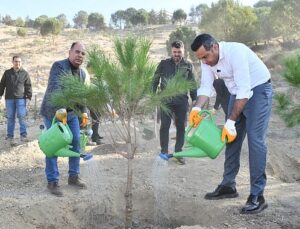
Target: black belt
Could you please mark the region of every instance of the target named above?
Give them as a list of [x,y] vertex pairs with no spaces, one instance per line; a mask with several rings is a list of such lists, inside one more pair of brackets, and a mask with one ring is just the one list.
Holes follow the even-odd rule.
[[271,78],[266,82],[267,83],[271,83]]

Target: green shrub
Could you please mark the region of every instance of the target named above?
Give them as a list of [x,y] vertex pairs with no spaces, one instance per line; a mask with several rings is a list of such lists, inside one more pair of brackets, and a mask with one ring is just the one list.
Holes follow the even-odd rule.
[[27,29],[25,28],[18,28],[17,31],[17,35],[21,37],[25,37],[27,34]]
[[286,93],[281,93],[276,95],[275,98],[277,102],[276,111],[283,119],[286,123],[288,127],[291,127],[300,124],[300,106],[298,100],[292,98],[299,98],[300,78],[300,54],[287,58],[284,62],[284,67],[283,78],[293,87]]

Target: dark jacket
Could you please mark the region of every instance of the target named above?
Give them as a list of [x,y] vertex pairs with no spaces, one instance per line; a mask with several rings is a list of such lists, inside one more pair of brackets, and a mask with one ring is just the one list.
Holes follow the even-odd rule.
[[[67,74],[72,74],[72,68],[71,64],[68,59],[65,59],[60,61],[54,62],[54,63],[51,68],[49,77],[48,81],[48,85],[42,102],[41,109],[41,115],[47,117],[48,119],[52,119],[54,117],[55,113],[60,107],[56,107],[51,104],[50,100],[53,93],[62,89],[61,81],[59,80]],[[84,84],[86,76],[85,72],[81,69],[79,68],[78,70],[79,74],[79,78]],[[87,108],[85,107],[80,107],[81,112],[87,112]]]
[[221,106],[225,114],[226,115],[227,115],[228,109],[228,105],[230,97],[230,94],[225,84],[223,79],[215,79],[213,83],[214,89],[215,87],[216,95],[216,99],[214,107],[215,110],[218,110],[221,104]]
[[[195,88],[196,88],[196,83],[195,78],[193,72],[193,65],[189,62],[183,59],[176,66],[176,64],[172,58],[167,58],[169,59],[162,60],[158,66],[155,73],[152,84],[153,91],[156,92],[159,84],[160,82],[160,87],[163,91],[166,86],[167,80],[172,78],[178,71],[180,71],[186,79],[194,82],[195,84]],[[180,101],[183,99],[188,99],[188,98],[187,94],[183,95],[179,95],[172,99],[174,101]],[[197,91],[198,90],[194,89],[190,91],[190,96],[193,101],[196,100],[197,96]]]
[[5,71],[1,80],[0,85],[0,95],[1,97],[4,93],[4,89],[5,91],[5,99],[31,99],[32,95],[32,90],[31,81],[28,73],[22,68],[20,68],[20,70],[16,72],[13,68],[10,69]]

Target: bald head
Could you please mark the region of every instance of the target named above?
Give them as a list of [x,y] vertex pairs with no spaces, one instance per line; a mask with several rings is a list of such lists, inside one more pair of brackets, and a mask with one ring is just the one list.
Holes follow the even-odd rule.
[[85,46],[80,42],[74,42],[71,46],[71,47],[69,51],[69,60],[72,64],[74,67],[79,68],[82,63],[83,63],[86,52],[85,50]]

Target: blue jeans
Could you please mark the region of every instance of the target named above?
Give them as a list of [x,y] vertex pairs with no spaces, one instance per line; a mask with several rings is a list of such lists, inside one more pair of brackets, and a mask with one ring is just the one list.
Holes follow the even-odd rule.
[[[265,171],[266,165],[266,156],[267,152],[266,139],[267,130],[272,106],[272,86],[270,83],[266,83],[253,88],[253,95],[249,100],[240,116],[236,122],[237,137],[235,141],[226,145],[224,169],[223,180],[221,184],[226,186],[235,187],[236,184],[235,179],[240,167],[240,155],[243,141],[246,135],[248,139],[250,180],[251,187],[250,192],[251,195],[263,195],[267,179]],[[230,114],[235,100],[235,96],[231,96],[228,109]]]
[[18,118],[19,122],[20,130],[20,135],[24,137],[26,137],[27,136],[26,123],[25,119],[26,115],[26,100],[24,99],[6,99],[5,101],[6,105],[7,115],[7,137],[10,138],[14,138],[15,122],[16,113]]
[[[72,146],[71,150],[79,153],[80,151],[80,127],[78,117],[74,112],[68,112],[67,123],[73,135]],[[45,171],[48,182],[58,182],[59,178],[59,173],[57,163],[57,157],[46,157],[46,166]],[[80,172],[80,157],[70,157],[69,160],[69,170],[68,172],[69,176],[75,176],[79,174]],[[47,129],[51,128],[52,120],[48,119],[49,118],[44,117],[44,122]]]

